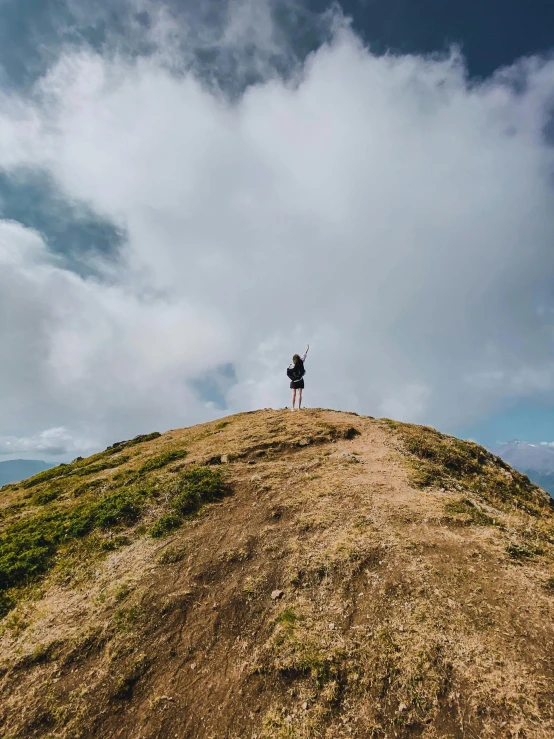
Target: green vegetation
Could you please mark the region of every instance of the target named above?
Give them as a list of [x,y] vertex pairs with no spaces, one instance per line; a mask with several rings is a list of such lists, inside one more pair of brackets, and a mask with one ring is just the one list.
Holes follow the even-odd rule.
[[360,431],[354,427],[349,427],[344,433],[343,435],[345,439],[350,440],[360,435]]
[[125,463],[131,459],[131,456],[122,455],[121,457],[105,460],[96,464],[92,464],[77,468],[73,472],[73,474],[80,476],[96,474],[107,469],[112,469]]
[[14,607],[15,603],[15,599],[11,593],[3,591],[0,591],[0,618],[2,618]]
[[[168,480],[149,479],[146,473],[160,469],[170,462],[185,457],[185,450],[174,450],[150,459],[141,469],[141,478],[132,470],[109,479],[87,481],[73,490],[69,473],[77,464],[77,474],[93,474],[101,468],[114,467],[130,458],[124,457],[100,461],[97,455],[93,464],[77,462],[72,465],[66,465],[47,481],[40,479],[41,485],[31,496],[28,504],[18,502],[4,511],[3,527],[0,531],[0,617],[10,611],[24,588],[46,574],[56,565],[56,571],[62,574],[72,567],[76,552],[83,550],[80,541],[89,553],[87,560],[131,543],[121,530],[139,523],[149,503],[161,500],[164,493],[169,504],[163,506],[162,514],[150,529],[151,536],[160,537],[182,524],[186,517],[196,513],[205,503],[221,498],[225,491],[222,473],[209,468],[195,467],[172,473]],[[108,538],[102,532],[112,532]],[[140,536],[140,525],[135,533]]]
[[53,468],[43,471],[21,483],[21,487],[27,489],[59,477],[63,477],[71,473],[72,466],[67,464],[61,464]]
[[174,490],[170,505],[170,511],[161,516],[155,523],[149,533],[154,537],[161,537],[181,525],[185,517],[197,513],[205,503],[212,502],[220,499],[225,495],[226,489],[222,473],[219,469],[213,469],[209,467],[191,467],[183,472],[177,485]]
[[84,494],[91,492],[95,489],[107,484],[105,479],[95,479],[97,480],[88,481],[80,486],[73,490],[72,496],[75,498],[79,497]]
[[0,521],[4,519],[4,518],[8,518],[12,516],[26,506],[24,501],[20,501],[18,502],[0,509]]
[[124,448],[127,448],[159,438],[161,435],[158,431],[143,435],[139,435],[130,440],[117,442],[107,448],[101,455],[117,453]]
[[506,551],[510,559],[521,562],[543,554],[544,550],[540,547],[530,544],[511,543],[506,547]]
[[[59,480],[73,475],[80,476],[92,475],[107,469],[112,469],[121,465],[129,461],[132,457],[124,455],[114,458],[102,459],[103,453],[82,461],[69,464],[63,464],[40,473],[22,482],[21,485],[24,489],[28,489],[52,480]],[[93,464],[91,460],[100,460]]]
[[135,604],[127,607],[116,610],[113,616],[113,625],[118,632],[130,632],[135,626],[144,616],[144,609]]
[[168,564],[172,564],[176,563],[180,561],[185,557],[187,552],[185,546],[179,547],[169,547],[163,552],[162,552],[158,558],[158,563],[163,565]]
[[150,530],[150,535],[154,538],[160,538],[165,536],[173,530],[181,526],[183,519],[180,515],[173,513],[167,513],[159,517]]
[[221,471],[202,467],[192,467],[185,471],[181,479],[181,488],[171,503],[173,509],[183,515],[194,513],[205,503],[222,498],[225,492],[225,488]]
[[158,432],[153,432],[144,435],[140,435],[131,440],[128,444],[128,446],[133,446],[142,443],[150,441],[160,437],[162,433]]
[[30,501],[32,505],[45,505],[58,497],[61,491],[61,490],[53,488],[48,489],[39,491],[32,496]]
[[299,618],[291,607],[288,607],[277,617],[276,622],[278,623],[287,631],[291,631],[296,624]]
[[130,460],[132,456],[124,455],[114,458],[114,455],[118,454],[124,449],[136,446],[136,445],[156,439],[162,435],[158,431],[144,435],[140,435],[129,441],[118,442],[105,450],[86,459],[78,458],[70,464],[61,464],[53,468],[43,471],[21,483],[21,487],[28,489],[49,481],[65,478],[72,475],[83,476],[90,475],[119,466]]
[[412,482],[419,487],[424,488],[433,487],[447,490],[465,488],[493,506],[507,508],[516,506],[521,510],[533,516],[540,516],[549,505],[548,497],[524,475],[512,469],[504,462],[477,444],[441,434],[430,427],[416,426],[387,420],[383,421],[398,434],[408,455],[412,472]]
[[119,490],[106,496],[97,502],[76,507],[73,514],[69,518],[67,525],[67,534],[73,537],[82,536],[97,528],[104,529],[120,525],[129,525],[136,522],[140,516],[147,494],[142,490]]
[[275,620],[277,628],[270,641],[270,649],[275,659],[274,665],[281,674],[290,678],[295,678],[310,675],[315,682],[318,690],[326,683],[333,681],[337,678],[337,667],[340,661],[339,655],[340,651],[323,642],[319,634],[306,628],[303,617],[296,614],[292,608],[286,607]]
[[102,499],[89,501],[70,507],[51,506],[47,511],[25,517],[10,524],[0,534],[0,590],[23,584],[35,576],[43,573],[51,566],[52,560],[59,546],[72,540],[90,533],[95,529],[107,529],[114,526],[129,525],[138,520],[145,502],[146,495],[142,490],[119,490],[107,495]]
[[148,669],[150,664],[146,654],[141,654],[133,659],[128,669],[116,682],[113,693],[113,697],[119,699],[128,699],[132,697],[133,688],[136,683]]
[[131,541],[127,536],[117,535],[101,541],[99,545],[100,549],[104,551],[114,551],[124,546],[127,546],[131,544]]
[[478,525],[489,526],[498,525],[496,520],[485,513],[472,502],[466,498],[456,501],[452,501],[445,504],[445,509],[446,513],[454,515],[462,515],[466,517],[467,523]]
[[150,459],[143,465],[139,469],[139,473],[144,474],[142,473],[153,471],[164,467],[171,462],[184,458],[187,454],[187,450],[172,450]]

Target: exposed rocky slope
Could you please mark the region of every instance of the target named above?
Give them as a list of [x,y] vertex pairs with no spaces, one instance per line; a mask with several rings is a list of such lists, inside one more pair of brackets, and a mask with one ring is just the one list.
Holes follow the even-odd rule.
[[3,618],[0,629],[0,735],[5,739],[36,737],[205,738],[471,737],[544,738],[554,737],[554,518],[549,496],[484,449],[423,428],[329,411],[263,411],[119,444],[94,457],[50,470],[0,493],[0,589]]

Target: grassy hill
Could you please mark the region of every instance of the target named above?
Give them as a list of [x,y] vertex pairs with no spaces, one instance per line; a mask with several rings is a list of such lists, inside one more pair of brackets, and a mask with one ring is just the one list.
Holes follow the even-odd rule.
[[0,720],[2,739],[114,737],[228,739],[383,737],[552,739],[554,732],[554,511],[548,495],[484,449],[425,428],[324,410],[250,412],[196,427],[124,441],[93,457],[51,469],[17,485],[4,486],[0,496]]

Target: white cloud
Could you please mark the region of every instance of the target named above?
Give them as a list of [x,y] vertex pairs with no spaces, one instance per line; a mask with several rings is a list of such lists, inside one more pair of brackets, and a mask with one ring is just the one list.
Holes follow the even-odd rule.
[[[270,24],[271,15],[243,4],[224,31],[225,44],[244,60],[253,54],[246,43],[255,26],[257,57],[267,79],[232,102],[190,72],[178,74],[163,54],[137,58],[68,49],[29,95],[0,97],[0,167],[11,173],[23,167],[47,171],[68,198],[80,200],[128,232],[121,258],[98,280],[80,278],[54,261],[38,235],[13,224],[0,224],[0,340],[4,355],[0,370],[0,433],[28,438],[54,425],[103,444],[129,434],[195,422],[218,412],[194,393],[191,383],[226,363],[234,364],[238,381],[226,394],[229,410],[286,405],[289,396],[285,370],[292,354],[310,339],[306,402],[442,425],[467,422],[513,398],[554,396],[549,282],[554,268],[553,152],[541,135],[554,97],[554,63],[533,59],[480,84],[469,84],[459,53],[443,60],[411,56],[374,57],[345,24],[284,83],[267,65],[283,34]],[[148,32],[176,35],[172,55],[184,42],[169,16]]]
[[0,221],[0,301],[2,350],[0,405],[0,434],[33,440],[41,437],[41,431],[54,420],[80,438],[92,440],[87,449],[112,438],[124,436],[137,428],[150,430],[151,423],[162,423],[168,419],[213,417],[215,411],[203,408],[186,382],[204,371],[204,367],[223,363],[229,350],[225,319],[215,315],[209,307],[200,315],[185,297],[148,295],[140,281],[132,285],[122,282],[103,283],[92,279],[86,280],[48,260],[48,251],[37,235],[21,226]]
[[76,437],[74,432],[62,427],[48,429],[28,437],[0,436],[0,456],[27,456],[38,453],[45,455],[60,456],[65,456],[71,453],[93,451],[98,445],[98,441],[80,437]]

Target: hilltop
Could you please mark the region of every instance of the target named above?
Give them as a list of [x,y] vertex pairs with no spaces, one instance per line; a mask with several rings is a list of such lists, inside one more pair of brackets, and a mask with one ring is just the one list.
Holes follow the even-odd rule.
[[327,410],[265,411],[117,443],[98,455],[51,469],[0,491],[0,721],[2,739],[55,738],[305,739],[351,737],[380,739],[390,737],[551,739],[554,732],[554,511],[548,494],[482,447],[439,434],[433,429]]

